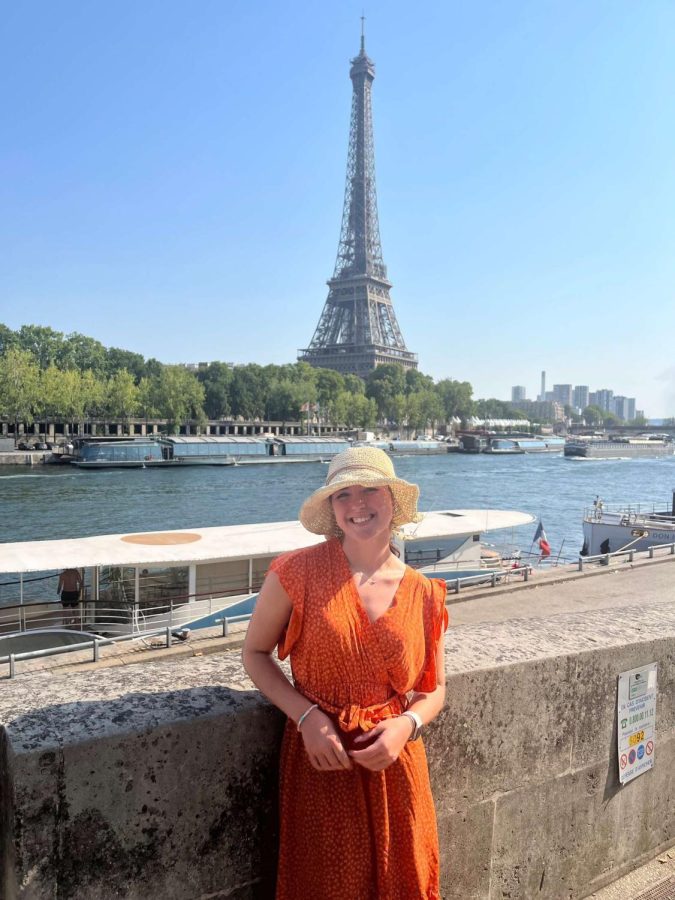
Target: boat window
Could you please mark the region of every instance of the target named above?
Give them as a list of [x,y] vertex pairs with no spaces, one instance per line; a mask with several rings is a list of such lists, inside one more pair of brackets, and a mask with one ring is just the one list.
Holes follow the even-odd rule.
[[147,612],[151,609],[156,612],[161,612],[178,603],[188,603],[189,584],[188,586],[189,568],[185,567],[145,567],[140,570],[139,577],[139,606]]

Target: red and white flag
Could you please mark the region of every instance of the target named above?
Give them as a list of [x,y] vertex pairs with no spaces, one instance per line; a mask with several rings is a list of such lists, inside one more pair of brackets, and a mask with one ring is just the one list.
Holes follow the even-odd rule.
[[549,543],[541,520],[540,520],[533,539],[533,542],[537,542],[540,549],[542,558],[547,557],[551,555],[551,548]]

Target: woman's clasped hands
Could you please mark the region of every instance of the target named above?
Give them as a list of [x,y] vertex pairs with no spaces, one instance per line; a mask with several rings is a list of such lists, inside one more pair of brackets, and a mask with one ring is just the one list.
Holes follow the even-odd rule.
[[356,748],[361,744],[367,745],[362,749],[353,749],[349,754],[356,763],[372,771],[381,771],[387,768],[397,760],[403,748],[410,738],[412,729],[410,719],[406,716],[396,716],[384,720],[379,723],[371,730],[357,737],[354,742]]
[[314,768],[321,771],[336,771],[353,768],[353,762],[371,771],[382,771],[395,762],[411,735],[411,722],[407,716],[398,716],[383,720],[372,729],[358,736],[354,741],[354,749],[347,752],[332,719],[319,709],[315,709],[302,724],[301,731],[305,749]]

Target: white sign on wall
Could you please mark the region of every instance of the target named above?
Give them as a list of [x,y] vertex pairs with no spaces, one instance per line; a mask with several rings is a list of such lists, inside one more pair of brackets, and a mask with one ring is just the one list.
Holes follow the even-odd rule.
[[618,680],[618,700],[617,704],[618,722],[618,750],[619,780],[622,785],[654,767],[656,697],[657,693],[657,662],[646,666],[621,673]]

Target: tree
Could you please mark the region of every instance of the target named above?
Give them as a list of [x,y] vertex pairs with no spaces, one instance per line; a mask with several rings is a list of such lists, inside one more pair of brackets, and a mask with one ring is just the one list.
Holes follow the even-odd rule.
[[357,427],[362,429],[366,429],[374,427],[377,421],[377,406],[375,400],[367,397],[361,393],[349,393],[345,400],[345,416],[346,420],[345,424],[349,427]]
[[98,417],[102,414],[106,392],[106,384],[102,379],[98,378],[92,370],[85,370],[80,377],[80,383],[82,394],[84,413],[84,418],[90,420]]
[[583,409],[582,415],[587,424],[594,426],[602,424],[605,413],[606,412],[596,405],[590,405]]
[[11,346],[17,346],[17,336],[10,328],[0,323],[0,355],[4,355]]
[[15,436],[18,432],[18,422],[32,423],[34,419],[34,410],[37,405],[39,396],[39,368],[34,357],[29,351],[11,346],[0,360],[0,408],[5,415],[15,423]]
[[234,368],[230,390],[232,413],[241,416],[246,419],[262,418],[265,414],[266,396],[262,367],[256,364],[251,364],[244,366],[238,366]]
[[405,373],[406,395],[424,390],[432,390],[434,386],[433,377],[423,374],[419,370],[411,369],[407,369]]
[[473,388],[469,382],[462,382],[450,379],[445,379],[438,382],[434,389],[442,403],[445,421],[448,422],[455,417],[465,421],[473,414],[474,404],[472,396]]
[[108,375],[113,375],[120,370],[124,369],[131,374],[137,384],[146,373],[146,365],[144,357],[140,354],[118,348],[113,347],[106,350],[105,369]]
[[492,397],[487,399],[480,399],[475,402],[475,415],[482,419],[525,419],[527,418],[523,412],[513,407],[508,401],[502,401]]
[[231,410],[230,397],[230,389],[233,377],[233,371],[231,367],[221,362],[212,362],[207,368],[199,371],[196,376],[203,386],[205,394],[204,406],[207,416],[211,419],[222,419],[228,416]]
[[173,365],[163,367],[156,383],[155,396],[160,416],[167,419],[170,428],[175,434],[180,424],[185,424],[191,419],[195,419],[200,422],[204,420],[204,389],[195,376],[183,366]]
[[425,431],[427,426],[433,426],[437,420],[443,417],[443,407],[439,398],[432,389],[415,391],[407,396],[407,415],[408,425],[418,431]]
[[126,369],[121,369],[108,379],[104,404],[106,414],[114,418],[120,418],[125,421],[138,410],[138,390],[133,377]]
[[397,394],[404,394],[406,386],[405,371],[402,366],[395,364],[384,364],[379,366],[369,374],[366,383],[366,396],[375,400],[378,416],[382,419],[394,420],[395,413],[394,400]]
[[106,362],[106,348],[98,341],[88,336],[73,332],[65,337],[61,345],[57,358],[57,365],[62,369],[76,369],[81,372],[90,370],[99,376],[107,375]]
[[353,374],[343,374],[343,379],[345,390],[353,394],[360,394],[365,395],[366,384],[364,380],[358,376]]
[[23,325],[17,333],[17,343],[20,348],[31,353],[40,369],[46,369],[49,365],[57,362],[63,342],[63,333],[55,331],[49,327],[34,325]]
[[157,378],[143,377],[138,384],[138,412],[146,421],[150,418],[155,418],[159,416],[158,402],[157,397]]

